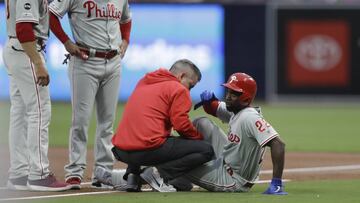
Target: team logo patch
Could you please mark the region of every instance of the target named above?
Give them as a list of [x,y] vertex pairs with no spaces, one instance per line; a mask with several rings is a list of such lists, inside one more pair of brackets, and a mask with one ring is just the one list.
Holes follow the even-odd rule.
[[228,136],[228,140],[233,143],[237,143],[236,144],[240,143],[240,137],[234,133],[229,133]]
[[234,82],[234,81],[238,82],[238,80],[236,76],[231,76],[231,78],[229,82],[230,83]]
[[29,10],[31,9],[31,4],[29,3],[25,3],[24,5],[24,9]]

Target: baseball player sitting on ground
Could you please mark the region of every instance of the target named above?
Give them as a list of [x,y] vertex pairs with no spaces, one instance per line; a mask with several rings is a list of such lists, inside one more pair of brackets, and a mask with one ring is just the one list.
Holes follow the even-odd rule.
[[[196,130],[189,118],[188,114],[192,105],[189,90],[199,82],[201,78],[200,70],[189,60],[183,59],[175,62],[169,70],[161,68],[153,72],[146,74],[138,83],[133,93],[129,98],[125,107],[122,119],[119,124],[117,131],[112,140],[114,147],[112,150],[117,160],[127,163],[128,167],[124,177],[127,181],[126,190],[130,192],[134,192],[140,191],[140,176],[157,190],[164,191],[174,191],[174,189],[168,186],[166,182],[156,183],[152,178],[152,169],[151,167],[141,171],[141,166],[160,166],[165,171],[162,175],[167,181],[175,178],[181,176],[192,169],[212,159],[214,154],[212,147],[210,144],[202,140],[203,136]],[[103,174],[111,173],[102,167],[97,167],[95,174],[98,180],[103,180]],[[172,128],[178,132],[180,137],[171,136],[171,132]]]
[[[50,15],[50,26],[51,30],[64,45],[67,51],[72,55],[70,59],[68,71],[69,75],[71,88],[72,116],[72,125],[70,130],[69,159],[69,163],[65,166],[66,176],[66,182],[72,186],[72,189],[80,189],[86,166],[86,157],[88,133],[88,128],[94,103],[96,107],[96,131],[94,149],[94,166],[101,166],[110,170],[113,168],[114,158],[111,151],[112,146],[111,142],[111,138],[113,134],[113,126],[118,98],[121,71],[121,61],[127,49],[130,37],[131,25],[131,13],[129,7],[128,0],[110,0],[104,1],[98,0],[94,1],[90,0],[60,0],[54,1],[49,5]],[[67,12],[75,42],[72,42],[63,30],[58,18],[62,18]],[[107,188],[93,177],[91,187],[100,189]]]
[[[213,145],[216,157],[212,160],[194,169],[181,177],[210,191],[235,192],[248,192],[258,178],[266,146],[270,146],[273,166],[273,178],[268,188],[263,194],[285,195],[287,193],[283,191],[282,176],[284,164],[284,160],[285,146],[274,129],[263,117],[259,108],[255,108],[250,106],[255,96],[257,88],[255,80],[250,76],[244,73],[236,73],[231,75],[227,83],[223,84],[227,89],[225,102],[219,101],[211,91],[204,91],[200,96],[204,109],[207,113],[217,117],[224,122],[229,123],[229,131],[227,135],[209,119],[205,117],[201,117],[194,120],[193,123],[198,131],[204,136],[204,140]],[[150,175],[155,178],[157,182],[163,181],[157,174]],[[161,175],[166,169],[158,166]],[[113,173],[112,176],[119,176],[121,173]],[[116,182],[120,179],[117,177],[112,177]]]
[[207,113],[216,117],[222,121],[229,124],[229,132],[226,134],[208,118],[204,117],[197,118],[193,122],[199,132],[203,134],[206,141],[212,144],[216,155],[215,159],[189,172],[185,177],[193,183],[210,191],[248,192],[258,178],[266,146],[270,147],[273,166],[273,177],[269,187],[263,194],[270,194],[283,195],[288,193],[283,191],[282,176],[284,164],[285,145],[280,139],[278,134],[272,126],[265,120],[260,111],[260,108],[255,108],[250,106],[256,95],[257,87],[255,80],[250,76],[244,73],[234,73],[229,78],[227,83],[223,84],[226,90],[225,102],[219,101],[211,91],[204,91],[200,96],[204,109]]

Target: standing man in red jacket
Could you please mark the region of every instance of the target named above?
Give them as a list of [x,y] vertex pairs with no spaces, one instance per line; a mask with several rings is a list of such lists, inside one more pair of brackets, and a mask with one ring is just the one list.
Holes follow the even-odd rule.
[[[188,112],[190,111],[192,105],[189,90],[196,85],[201,79],[201,72],[192,62],[186,59],[175,61],[170,70],[160,69],[147,74],[140,80],[125,107],[123,117],[112,140],[114,147],[112,150],[116,158],[120,161],[127,163],[128,167],[124,177],[127,181],[126,190],[130,192],[140,191],[140,175],[141,171],[140,166],[161,166],[161,174],[165,180],[172,180],[182,175],[192,169],[212,159],[214,154],[213,149],[211,145],[203,141],[203,137],[195,128],[189,118]],[[172,128],[178,132],[181,137],[175,137],[171,135]]]

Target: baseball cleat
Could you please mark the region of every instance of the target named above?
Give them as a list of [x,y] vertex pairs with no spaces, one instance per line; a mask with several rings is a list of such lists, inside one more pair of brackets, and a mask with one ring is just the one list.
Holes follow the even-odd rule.
[[108,186],[113,186],[112,179],[112,175],[111,171],[109,171],[102,167],[96,167],[94,173],[95,178],[93,178],[97,180],[98,181],[92,183],[96,183],[97,182],[98,186],[100,184],[110,185]]
[[27,185],[30,190],[35,191],[63,191],[71,189],[71,185],[67,184],[68,183],[58,181],[53,174],[48,175],[45,179],[35,180],[28,180]]
[[166,183],[165,183],[163,178],[161,178],[159,173],[154,171],[154,167],[150,167],[148,168],[147,168],[140,174],[141,178],[145,181],[155,190],[159,192],[175,192],[177,191],[173,186]]
[[71,187],[71,189],[76,190],[82,189],[81,188],[81,178],[77,176],[73,176],[71,177],[71,176],[66,179],[66,183],[70,185]]
[[23,191],[28,190],[27,184],[28,178],[28,176],[24,176],[17,178],[9,179],[7,183],[7,189],[14,190],[19,190]]

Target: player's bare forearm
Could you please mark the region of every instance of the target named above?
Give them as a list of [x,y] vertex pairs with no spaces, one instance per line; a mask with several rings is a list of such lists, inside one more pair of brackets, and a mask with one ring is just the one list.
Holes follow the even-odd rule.
[[281,180],[282,176],[284,167],[285,151],[285,145],[278,136],[268,143],[268,147],[269,145],[271,149],[271,155],[273,167],[273,178],[280,178]]
[[28,55],[35,68],[37,81],[35,82],[41,86],[46,86],[48,85],[50,81],[49,76],[44,63],[41,56],[36,47],[36,41],[29,41],[31,42],[27,42],[21,43],[22,47],[27,55]]
[[36,41],[29,41],[31,42],[27,42],[21,43],[22,47],[27,55],[28,55],[33,64],[36,66],[43,64],[43,62],[39,52],[37,50],[36,45]]

